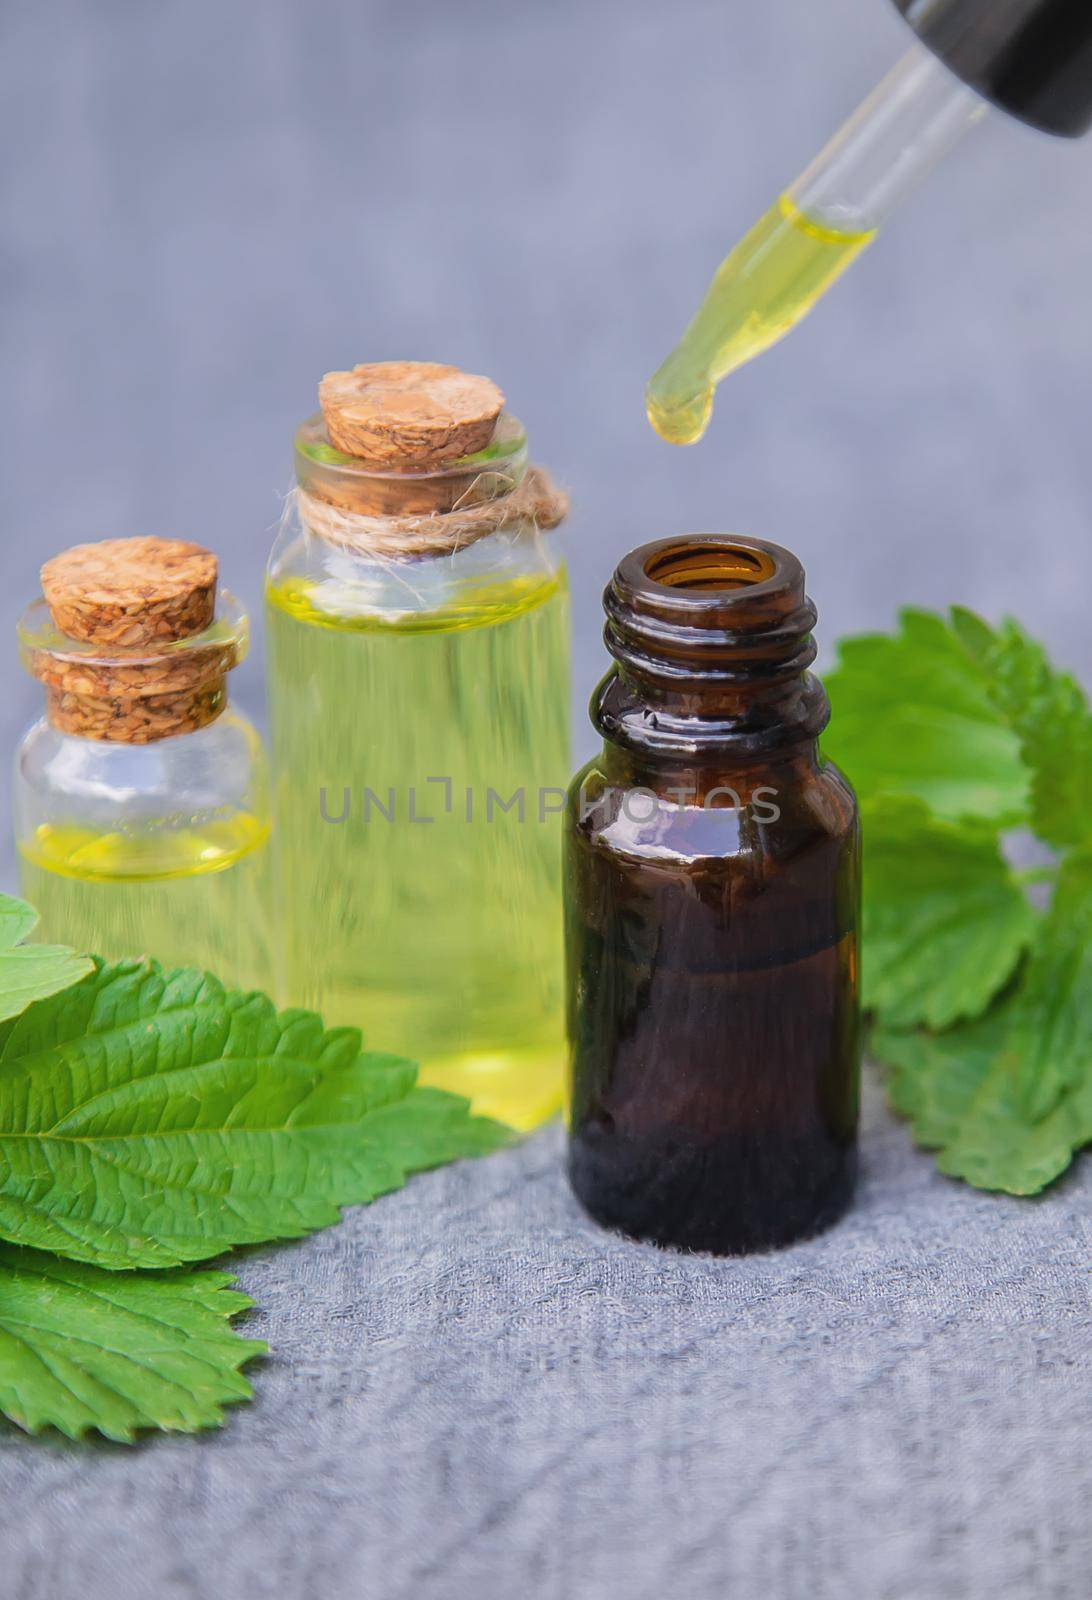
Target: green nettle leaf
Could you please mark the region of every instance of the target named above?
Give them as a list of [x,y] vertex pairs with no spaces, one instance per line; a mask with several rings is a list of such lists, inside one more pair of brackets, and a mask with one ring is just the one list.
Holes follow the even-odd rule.
[[1020,1082],[1020,1045],[1014,1041],[1012,1002],[1007,1002],[977,1020],[942,1033],[902,1032],[882,1026],[872,1031],[872,1053],[889,1068],[889,1093],[893,1106],[909,1118],[918,1143],[938,1151],[937,1164],[942,1171],[981,1188],[1019,1195],[1036,1194],[1067,1168],[1075,1152],[1092,1138],[1092,1077],[1060,1098],[1046,1117],[1034,1122],[1025,1110]]
[[973,816],[1005,827],[1026,819],[1029,803],[1029,776],[1021,758],[1020,740],[992,696],[990,675],[943,619],[927,612],[904,610],[898,635],[864,635],[841,642],[837,668],[824,677],[833,710],[823,749],[847,774],[863,801],[885,793],[914,796],[925,802],[938,817],[954,820]]
[[253,1303],[249,1298],[226,1287],[234,1281],[227,1273],[204,1271],[116,1274],[83,1264],[61,1261],[37,1251],[0,1245],[0,1410],[31,1434],[51,1425],[74,1439],[93,1429],[113,1440],[130,1443],[138,1429],[151,1427],[188,1432],[220,1424],[224,1405],[251,1397],[251,1387],[239,1368],[267,1348],[262,1341],[239,1337],[228,1321]]
[[1050,910],[1012,1008],[1012,1044],[1015,1050],[1021,1103],[1032,1120],[1046,1119],[1067,1093],[1092,1085],[1092,852],[1068,856],[1062,865]]
[[411,1172],[496,1148],[510,1139],[510,1130],[470,1115],[465,1100],[416,1086],[414,1065],[392,1057],[360,1054],[360,1035],[350,1028],[325,1032],[318,1017],[300,1011],[277,1014],[265,996],[229,992],[205,973],[164,971],[145,959],[97,968],[84,982],[0,1025],[0,1236],[107,1268],[166,1267],[216,1255],[233,1245],[302,1235],[337,1221],[341,1206],[366,1202],[401,1185]]
[[1015,991],[979,1020],[941,1033],[901,1032],[884,1019],[872,1035],[872,1052],[891,1068],[890,1089],[893,1104],[910,1118],[919,1143],[940,1149],[940,1169],[981,1187],[1019,1194],[1035,1194],[1067,1167],[1074,1153],[1092,1138],[1092,854],[1065,861],[1054,899]]
[[0,1019],[15,1017],[33,1002],[66,989],[88,974],[93,966],[91,960],[65,947],[23,944],[38,923],[38,914],[32,907],[15,898],[0,894]]
[[994,829],[972,821],[956,824],[936,819],[919,799],[887,797],[863,808],[864,873],[862,981],[864,1007],[881,1012],[886,1024],[900,1028],[923,1022],[936,1029],[979,1014],[1012,974],[1039,920],[1001,855]]
[[[823,748],[846,769],[862,801],[865,843],[863,973],[865,1003],[877,1016],[873,1049],[891,1068],[891,1100],[911,1117],[919,1141],[939,1149],[942,1169],[979,1186],[1032,1194],[1060,1173],[1092,1134],[1092,713],[1081,685],[1052,666],[1045,650],[1009,618],[996,629],[965,608],[953,608],[948,619],[915,610],[903,612],[896,636],[867,635],[842,643],[838,667],[827,679],[834,717]],[[1044,843],[1063,853],[1053,901],[1045,917],[1034,913],[1000,852],[1000,832],[1027,823]],[[904,1031],[924,1023],[934,1032]]]
[[1022,741],[1022,758],[1032,774],[1032,825],[1043,841],[1059,849],[1092,843],[1092,715],[1085,692],[1071,675],[1054,670],[1043,647],[1028,637],[1016,622],[1008,618],[996,631],[968,610],[953,608],[952,624],[966,650],[988,675],[991,698]]

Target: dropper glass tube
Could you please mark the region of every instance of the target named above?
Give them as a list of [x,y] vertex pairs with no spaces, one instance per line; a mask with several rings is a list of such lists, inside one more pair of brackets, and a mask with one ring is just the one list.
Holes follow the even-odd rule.
[[989,105],[922,46],[914,45],[818,155],[720,265],[698,311],[676,347],[650,380],[646,396],[649,421],[665,440],[679,444],[695,442],[704,433],[711,414],[715,387],[726,375],[771,346],[795,326],[873,239],[890,214],[985,114]]

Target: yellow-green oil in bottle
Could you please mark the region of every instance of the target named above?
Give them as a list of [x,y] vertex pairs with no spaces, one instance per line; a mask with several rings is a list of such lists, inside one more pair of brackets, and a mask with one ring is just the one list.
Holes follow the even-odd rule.
[[702,437],[711,415],[715,386],[727,375],[787,335],[872,240],[876,231],[844,232],[803,212],[785,192],[720,265],[700,306],[679,343],[650,380],[645,397],[651,426],[669,443],[688,444]]
[[196,967],[210,971],[229,987],[268,989],[273,981],[268,921],[268,822],[244,812],[190,826],[131,824],[113,830],[74,824],[40,823],[28,837],[19,840],[21,891],[41,917],[34,937],[114,959],[150,954],[166,967]]
[[282,1002],[319,1010],[328,1024],[360,1027],[367,1047],[410,1056],[421,1065],[421,1081],[471,1097],[476,1110],[525,1129],[559,1109],[563,1064],[560,808],[569,767],[569,602],[564,576],[551,572],[483,582],[460,593],[457,605],[398,615],[344,615],[323,605],[322,588],[300,578],[271,582],[267,594],[270,706],[275,778],[276,860],[282,932]]

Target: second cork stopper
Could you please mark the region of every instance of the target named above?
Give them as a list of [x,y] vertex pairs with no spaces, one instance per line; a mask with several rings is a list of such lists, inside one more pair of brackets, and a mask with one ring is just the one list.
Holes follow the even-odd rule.
[[142,745],[200,728],[214,720],[226,705],[225,677],[246,651],[246,617],[231,597],[220,592],[219,628],[210,628],[217,614],[218,565],[215,556],[200,545],[184,541],[142,537],[74,546],[45,564],[40,576],[52,628],[42,627],[39,602],[31,607],[19,628],[24,659],[31,673],[46,686],[48,719],[59,731],[98,740]]
[[395,361],[358,365],[350,370],[326,373],[320,384],[319,396],[329,438],[336,448],[370,466],[390,472],[427,470],[476,453],[489,445],[504,404],[504,394],[490,379],[438,363]]
[[136,537],[76,545],[44,564],[41,570],[42,590],[56,627],[70,638],[108,648],[127,650],[174,641],[204,631],[213,621],[218,573],[216,556],[196,543],[151,537]]

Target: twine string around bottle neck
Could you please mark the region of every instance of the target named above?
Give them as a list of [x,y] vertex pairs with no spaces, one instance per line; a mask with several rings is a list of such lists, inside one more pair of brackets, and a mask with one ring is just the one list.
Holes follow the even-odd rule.
[[541,530],[553,529],[566,517],[570,498],[555,486],[544,468],[531,465],[509,492],[487,499],[473,500],[473,484],[461,503],[450,510],[398,515],[371,515],[334,505],[297,486],[290,494],[287,510],[294,504],[305,529],[331,545],[355,554],[389,561],[452,554],[496,532],[529,523]]

